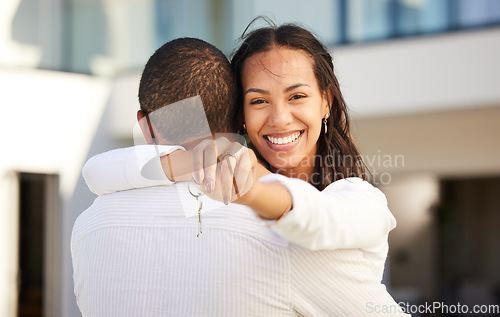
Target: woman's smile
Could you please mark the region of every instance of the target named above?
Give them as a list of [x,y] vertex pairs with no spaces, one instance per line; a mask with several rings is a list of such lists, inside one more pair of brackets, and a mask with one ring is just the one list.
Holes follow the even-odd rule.
[[264,137],[266,140],[268,145],[272,150],[277,152],[282,151],[289,151],[293,150],[298,143],[304,131],[305,130],[295,131],[280,133],[276,133],[265,135]]
[[309,171],[313,167],[302,162],[313,162],[312,158],[316,153],[318,139],[321,132],[322,120],[329,110],[328,104],[324,95],[320,90],[313,69],[313,61],[304,51],[285,48],[275,47],[269,51],[262,52],[248,58],[243,67],[242,80],[244,95],[244,116],[248,134],[251,141],[261,155],[270,165],[284,174],[291,172],[299,173],[297,168]]

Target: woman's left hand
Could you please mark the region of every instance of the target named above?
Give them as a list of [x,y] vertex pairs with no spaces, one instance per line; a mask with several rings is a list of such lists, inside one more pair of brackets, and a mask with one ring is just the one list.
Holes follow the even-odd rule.
[[257,164],[257,160],[254,152],[238,142],[232,142],[223,136],[214,140],[204,140],[194,148],[192,154],[193,176],[196,183],[205,186],[207,194],[210,198],[224,202],[226,204],[233,201],[240,203],[244,203],[251,198],[250,192],[256,181],[256,174],[255,169]]

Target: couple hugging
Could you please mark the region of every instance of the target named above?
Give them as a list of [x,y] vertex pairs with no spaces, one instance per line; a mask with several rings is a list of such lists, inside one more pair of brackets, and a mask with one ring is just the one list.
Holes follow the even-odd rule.
[[[347,109],[341,93],[330,54],[310,32],[296,25],[262,27],[246,34],[230,61],[215,47],[198,39],[182,38],[166,43],[147,62],[140,81],[138,121],[147,144],[103,153],[90,159],[82,171],[90,189],[100,197],[79,216],[73,228],[71,247],[74,271],[75,294],[83,316],[405,316],[381,282],[388,250],[387,235],[396,225],[384,195],[367,181],[369,176],[350,134]],[[250,145],[246,145],[240,134],[245,134]]]

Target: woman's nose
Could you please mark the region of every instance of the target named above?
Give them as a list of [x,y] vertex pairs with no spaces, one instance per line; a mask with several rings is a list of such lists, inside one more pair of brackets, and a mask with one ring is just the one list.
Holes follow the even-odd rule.
[[271,108],[271,112],[269,116],[269,123],[274,126],[279,128],[284,127],[285,127],[293,121],[293,116],[290,110],[289,106],[284,103],[273,103]]

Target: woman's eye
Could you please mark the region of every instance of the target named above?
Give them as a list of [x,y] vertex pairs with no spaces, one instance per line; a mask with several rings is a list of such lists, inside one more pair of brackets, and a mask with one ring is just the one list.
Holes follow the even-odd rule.
[[295,100],[303,98],[307,97],[306,96],[301,94],[295,94],[291,96],[290,100]]
[[265,100],[261,99],[256,99],[251,101],[250,100],[250,104],[254,105],[255,104],[261,104],[265,102]]

